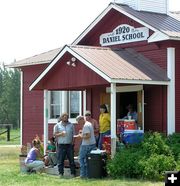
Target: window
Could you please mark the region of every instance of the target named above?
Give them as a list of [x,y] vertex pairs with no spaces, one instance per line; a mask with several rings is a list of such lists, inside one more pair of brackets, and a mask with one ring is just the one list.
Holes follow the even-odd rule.
[[51,91],[50,94],[50,118],[51,118],[55,119],[59,117],[62,112],[62,92],[60,91]]
[[76,118],[81,112],[81,92],[79,91],[51,91],[50,94],[49,98],[50,102],[50,109],[49,111],[50,115],[50,119],[55,119],[59,118],[60,114],[64,112],[68,112],[70,118]]
[[69,114],[70,118],[76,118],[80,113],[80,92],[78,91],[70,91],[69,94],[69,107],[68,111],[69,109]]

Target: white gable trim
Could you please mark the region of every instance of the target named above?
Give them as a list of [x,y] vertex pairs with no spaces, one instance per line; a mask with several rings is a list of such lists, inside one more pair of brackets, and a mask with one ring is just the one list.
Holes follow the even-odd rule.
[[111,78],[108,76],[103,72],[98,69],[93,65],[90,63],[85,59],[75,52],[72,48],[68,48],[67,51],[72,54],[72,55],[80,61],[85,65],[95,72],[107,81],[110,82],[111,82]]
[[130,14],[125,11],[124,11],[121,9],[115,4],[110,4],[94,21],[78,36],[72,44],[73,45],[77,45],[89,32],[93,29],[95,25],[97,25],[102,18],[112,9],[114,9],[121,13],[137,22],[154,31],[155,32],[163,33],[161,32],[148,24],[137,18]]
[[73,41],[72,45],[77,45],[84,37],[84,36],[92,30],[92,27],[93,29],[98,22],[99,24],[99,22],[112,8],[113,7],[111,3],[96,19],[79,35],[75,40],[76,41]]
[[66,47],[68,46],[65,46],[61,51],[53,60],[49,65],[40,75],[41,76],[37,76],[39,77],[33,82],[29,88],[30,91],[34,88],[37,83],[40,82],[40,81],[49,71],[58,61],[65,53],[66,51]]
[[121,83],[126,84],[124,83],[131,84],[144,84],[161,85],[167,85],[170,83],[167,81],[160,81],[142,80],[131,80],[117,79],[113,79],[108,76],[104,72],[100,70],[96,67],[90,63],[84,58],[74,51],[73,49],[66,45],[61,51],[54,59],[49,65],[39,76],[31,85],[29,88],[30,92],[43,78],[53,67],[61,58],[66,52],[68,52],[92,70],[99,75],[108,82],[111,83]]
[[149,43],[154,42],[166,40],[170,39],[170,37],[166,35],[161,32],[158,31],[156,32],[149,37],[148,41]]
[[106,80],[106,81],[111,82],[111,78],[107,76],[104,72],[101,71],[91,64],[85,59],[78,54],[74,51],[73,50],[73,49],[66,45],[61,51],[50,64],[40,75],[31,85],[29,88],[30,92],[43,78],[52,68],[66,52],[69,52],[71,54],[80,61],[88,67],[99,75]]

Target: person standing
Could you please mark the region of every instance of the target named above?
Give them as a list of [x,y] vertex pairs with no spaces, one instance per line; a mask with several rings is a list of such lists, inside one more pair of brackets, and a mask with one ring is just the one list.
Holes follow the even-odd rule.
[[54,134],[57,139],[58,146],[57,153],[58,168],[60,176],[61,177],[63,176],[64,172],[64,162],[67,155],[67,159],[68,157],[71,173],[71,177],[74,177],[75,175],[75,169],[74,156],[74,152],[73,145],[74,141],[73,137],[75,132],[74,129],[74,125],[68,121],[69,115],[68,117],[68,113],[63,113],[61,116],[60,122],[57,123],[54,127]]
[[85,120],[83,116],[78,116],[76,119],[76,122],[77,120],[78,124],[83,125],[83,129],[80,132],[78,136],[82,138],[82,142],[80,148],[79,154],[80,170],[80,177],[82,178],[86,178],[88,175],[87,164],[87,160],[86,160],[88,152],[89,154],[90,152],[90,151],[96,148],[96,143],[94,134],[94,130],[92,124],[90,122],[86,121]]
[[91,123],[93,127],[94,131],[94,133],[96,141],[96,146],[98,146],[99,134],[99,125],[97,121],[91,117],[91,113],[88,109],[85,113],[85,120]]
[[100,105],[100,113],[99,120],[100,130],[100,134],[98,146],[99,149],[102,149],[103,137],[107,135],[110,135],[110,114],[108,112],[107,108],[105,104],[101,104],[103,105]]

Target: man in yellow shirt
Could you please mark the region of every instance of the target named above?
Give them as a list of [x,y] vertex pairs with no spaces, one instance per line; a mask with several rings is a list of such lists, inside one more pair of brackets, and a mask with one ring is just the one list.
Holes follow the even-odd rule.
[[99,118],[100,134],[98,146],[99,149],[103,149],[102,148],[103,137],[107,135],[110,135],[110,114],[108,112],[107,108],[105,104],[104,104],[100,106],[100,114]]

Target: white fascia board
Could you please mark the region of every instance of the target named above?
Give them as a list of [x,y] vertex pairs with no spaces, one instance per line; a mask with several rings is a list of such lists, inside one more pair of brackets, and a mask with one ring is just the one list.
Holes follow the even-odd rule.
[[76,41],[73,41],[72,45],[76,45],[84,38],[86,34],[90,32],[95,26],[98,22],[99,24],[99,22],[112,8],[112,4],[110,4],[96,19],[79,35],[75,40]]
[[29,88],[30,92],[40,81],[53,67],[67,51],[68,52],[71,54],[80,61],[88,67],[99,75],[107,81],[109,82],[111,81],[110,77],[108,77],[105,73],[101,71],[91,64],[85,59],[78,54],[66,45],[62,50],[49,65],[40,75],[31,85]]
[[113,8],[119,12],[123,14],[137,22],[152,30],[156,32],[157,31],[159,31],[150,25],[141,20],[130,14],[125,11],[121,10],[120,8],[115,5],[113,5],[112,8]]
[[85,65],[95,72],[96,73],[106,80],[106,81],[111,82],[111,78],[106,75],[105,73],[98,69],[93,65],[90,63],[84,58],[77,53],[71,48],[67,48],[67,51],[80,61]]
[[115,83],[130,84],[142,84],[140,85],[144,84],[145,86],[145,84],[150,85],[169,85],[169,81],[158,81],[144,80],[130,80],[116,79],[111,79],[111,82],[109,83]]
[[148,38],[148,43],[157,42],[158,41],[169,40],[170,38],[170,37],[161,32],[158,31],[154,33]]
[[65,46],[60,52],[53,60],[49,65],[40,75],[41,76],[37,76],[39,77],[33,82],[29,88],[30,92],[37,84],[37,83],[41,82],[40,81],[50,70],[59,60],[65,53],[66,51],[67,53],[67,45],[65,45]]
[[[135,92],[143,90],[143,85],[130,85],[126,86],[117,86],[116,88],[116,92],[122,92],[120,93],[125,92]],[[110,93],[110,89],[111,91],[110,87],[106,87],[106,93]]]

